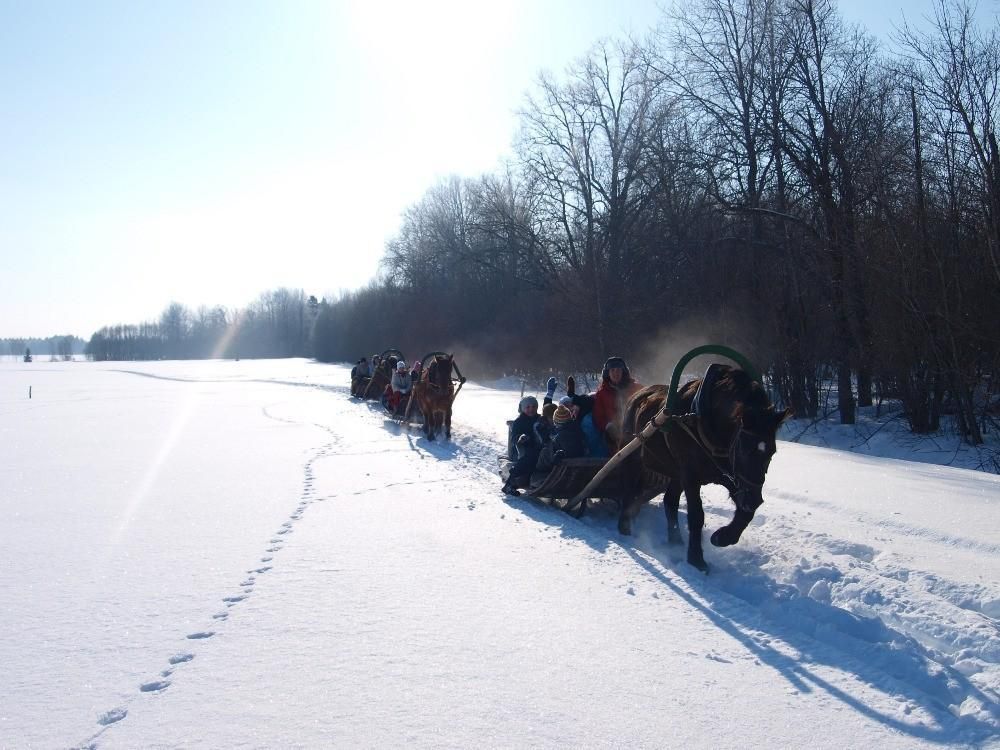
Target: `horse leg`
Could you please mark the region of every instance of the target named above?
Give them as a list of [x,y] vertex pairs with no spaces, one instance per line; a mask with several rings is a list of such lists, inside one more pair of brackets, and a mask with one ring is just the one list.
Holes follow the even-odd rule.
[[445,412],[444,420],[445,418],[445,435],[447,440],[451,440],[451,425],[452,409],[450,403]]
[[620,500],[620,506],[618,526],[619,532],[624,535],[632,535],[632,522],[638,514],[643,504],[642,495],[642,466],[641,452],[637,452],[627,457],[619,470],[626,484],[625,491]]
[[702,547],[702,531],[704,524],[704,513],[700,491],[700,484],[691,480],[685,480],[684,485],[684,492],[686,499],[688,519],[688,527],[689,537],[687,555],[687,562],[703,572],[708,572],[708,566],[704,559]]
[[724,547],[736,544],[739,540],[741,535],[752,520],[755,512],[738,509],[735,512],[733,518],[729,524],[718,529],[711,535],[710,540],[713,545],[719,547]]
[[669,545],[681,545],[683,542],[679,529],[679,509],[681,490],[680,482],[673,478],[668,484],[664,496],[664,507],[667,523],[667,541]]
[[618,530],[622,535],[632,535],[632,522],[639,512],[643,504],[638,495],[630,495],[622,499],[618,523]]
[[422,407],[423,423],[423,430],[427,439],[433,441],[434,437],[433,430],[433,412]]

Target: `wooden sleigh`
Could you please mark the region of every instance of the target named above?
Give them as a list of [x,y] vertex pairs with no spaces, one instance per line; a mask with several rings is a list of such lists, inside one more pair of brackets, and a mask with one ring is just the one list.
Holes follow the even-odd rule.
[[[625,496],[631,493],[632,488],[628,486],[621,472],[608,473],[594,488],[588,486],[608,462],[609,458],[582,457],[562,460],[547,472],[536,472],[532,474],[528,486],[520,489],[521,496],[549,502],[554,505],[561,506],[558,501],[570,501],[586,489],[587,499],[608,500],[620,504]],[[644,469],[639,493],[644,499],[649,500],[666,491],[669,479],[663,475]],[[500,460],[502,478],[507,480],[512,462],[504,455]],[[587,502],[580,502],[574,510],[574,515],[581,516],[585,510]]]

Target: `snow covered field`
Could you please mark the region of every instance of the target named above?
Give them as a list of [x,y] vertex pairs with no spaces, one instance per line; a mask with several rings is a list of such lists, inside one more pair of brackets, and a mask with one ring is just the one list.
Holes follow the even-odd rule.
[[[700,575],[664,544],[665,526],[659,503],[643,509],[634,539],[618,536],[612,508],[596,507],[580,521],[537,503],[503,498],[493,470],[518,394],[468,385],[457,400],[453,442],[430,444],[347,396],[347,369],[299,360],[127,363],[0,363],[0,613],[0,746],[14,748],[473,746],[908,747],[938,745],[1000,746],[1000,476],[781,442],[765,488],[765,504],[737,548],[705,548],[712,574]],[[708,532],[732,513],[721,489],[705,492]]]

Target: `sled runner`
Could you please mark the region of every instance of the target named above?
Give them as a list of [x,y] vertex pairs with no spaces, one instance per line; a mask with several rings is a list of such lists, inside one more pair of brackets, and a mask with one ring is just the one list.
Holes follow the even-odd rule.
[[[550,501],[564,500],[569,501],[586,488],[608,461],[603,458],[582,457],[562,460],[546,473],[537,472],[532,474],[529,485],[521,490],[523,496]],[[621,473],[612,473],[602,479],[598,485],[588,489],[588,499],[608,499],[620,504],[624,495],[633,490],[623,482]],[[668,478],[661,474],[646,470],[643,473],[641,495],[646,501],[666,491]],[[506,481],[512,462],[506,456],[500,456],[500,476]],[[580,503],[577,515],[582,514],[584,505]]]

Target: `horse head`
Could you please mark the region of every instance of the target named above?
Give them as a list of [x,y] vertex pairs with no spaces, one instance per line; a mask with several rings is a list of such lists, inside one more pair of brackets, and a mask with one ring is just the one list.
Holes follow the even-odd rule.
[[[738,509],[746,513],[753,513],[763,502],[762,489],[771,460],[776,450],[776,433],[790,412],[777,412],[760,383],[753,380],[744,370],[716,364],[717,370],[713,374],[707,406],[700,415],[699,425],[702,441],[718,460],[716,464],[721,467],[722,483],[729,491]],[[708,386],[710,374],[706,373],[703,383]]]
[[452,378],[453,355],[448,355],[437,355],[432,359],[430,364],[427,368],[425,373],[426,381],[440,388],[449,388]]

